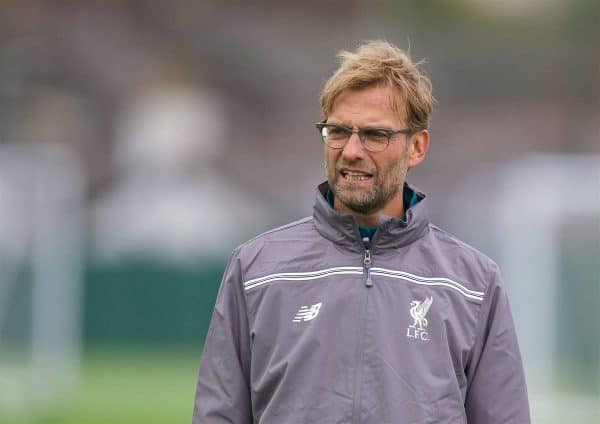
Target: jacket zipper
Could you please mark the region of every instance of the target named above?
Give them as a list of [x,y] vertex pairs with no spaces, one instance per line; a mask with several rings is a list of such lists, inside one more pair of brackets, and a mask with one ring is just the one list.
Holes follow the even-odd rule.
[[363,324],[359,337],[359,341],[357,349],[356,359],[357,369],[355,376],[354,389],[353,414],[352,424],[360,424],[361,387],[362,383],[362,366],[363,358],[362,358],[364,349],[363,344],[364,333],[366,332],[366,317],[368,306],[368,289],[373,286],[370,272],[372,263],[370,245],[370,241],[368,237],[361,238],[364,249],[363,258],[363,283],[367,288],[365,295],[361,324]]
[[366,287],[372,287],[373,284],[371,278],[370,272],[372,260],[371,259],[371,252],[369,248],[370,242],[368,237],[364,237],[362,240],[364,248],[363,264],[364,274],[364,282]]

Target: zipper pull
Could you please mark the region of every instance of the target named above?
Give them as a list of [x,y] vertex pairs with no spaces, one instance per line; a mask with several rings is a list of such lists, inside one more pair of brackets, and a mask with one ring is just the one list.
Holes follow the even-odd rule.
[[371,278],[370,271],[372,261],[371,258],[371,251],[369,250],[369,246],[370,242],[368,237],[364,237],[362,240],[364,247],[365,247],[363,261],[365,280],[365,287],[372,287],[373,285]]

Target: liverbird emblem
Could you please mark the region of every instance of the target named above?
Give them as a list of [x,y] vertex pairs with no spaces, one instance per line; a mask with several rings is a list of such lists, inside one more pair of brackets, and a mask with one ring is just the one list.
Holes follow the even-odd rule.
[[410,314],[414,321],[410,327],[421,330],[423,330],[428,327],[428,322],[426,318],[427,313],[433,301],[433,297],[429,297],[422,301],[414,300],[410,302],[411,307],[410,310]]

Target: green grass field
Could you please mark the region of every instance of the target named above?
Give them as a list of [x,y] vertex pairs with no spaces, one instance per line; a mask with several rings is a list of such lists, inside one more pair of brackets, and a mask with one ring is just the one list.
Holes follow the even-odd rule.
[[81,383],[76,396],[68,406],[57,411],[33,413],[17,418],[0,417],[2,424],[84,424],[187,423],[191,422],[195,386],[201,348],[191,349],[166,350],[157,348],[148,349],[93,350],[85,354],[82,368]]

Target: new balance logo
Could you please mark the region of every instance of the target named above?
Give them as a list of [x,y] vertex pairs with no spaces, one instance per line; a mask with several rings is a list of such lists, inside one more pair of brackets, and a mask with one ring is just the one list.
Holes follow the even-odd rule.
[[313,319],[317,316],[322,305],[322,302],[318,302],[320,303],[314,304],[310,307],[306,306],[302,306],[296,314],[292,321],[295,322],[302,322],[309,321]]
[[433,297],[429,297],[422,301],[414,300],[410,302],[411,307],[409,312],[414,322],[407,329],[407,337],[427,341],[429,340],[429,335],[426,329],[428,326],[428,321],[426,316],[430,307],[433,302]]

